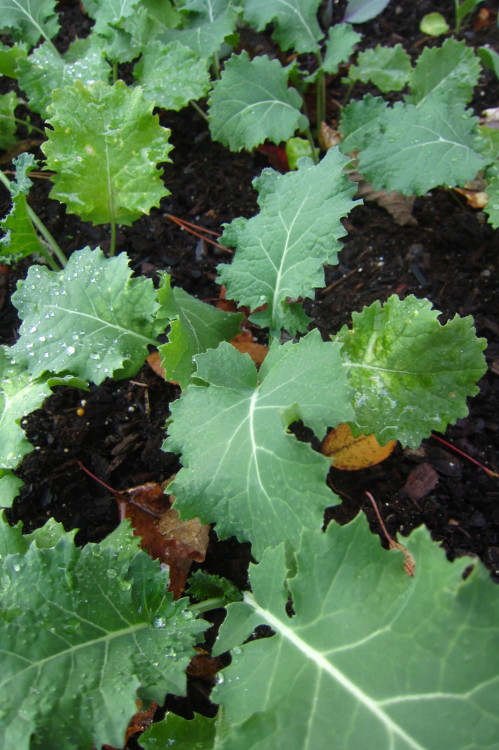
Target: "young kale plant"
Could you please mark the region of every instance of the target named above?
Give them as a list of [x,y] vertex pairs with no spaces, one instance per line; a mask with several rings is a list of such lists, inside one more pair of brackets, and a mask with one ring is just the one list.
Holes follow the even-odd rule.
[[[152,348],[158,348],[167,377],[181,384],[182,396],[173,405],[165,448],[180,453],[183,466],[171,488],[180,514],[214,524],[220,539],[233,535],[252,544],[251,591],[235,595],[224,582],[197,578],[189,588],[195,605],[166,594],[167,574],[138,547],[126,522],[102,542],[81,547],[53,521],[28,536],[4,522],[0,524],[2,677],[0,681],[1,746],[25,750],[53,747],[89,750],[104,743],[120,747],[137,699],[162,703],[166,692],[186,694],[185,668],[207,624],[198,614],[231,601],[213,653],[231,652],[231,665],[220,673],[213,697],[220,706],[216,718],[187,720],[170,714],[140,738],[145,750],[161,747],[266,750],[272,749],[365,750],[375,747],[420,750],[493,746],[499,733],[495,707],[499,697],[499,596],[482,565],[467,559],[451,564],[423,528],[413,532],[406,545],[415,562],[415,576],[405,574],[403,552],[383,550],[361,517],[344,527],[332,524],[322,532],[323,510],[339,500],[326,484],[330,461],[288,430],[299,419],[321,440],[328,429],[347,422],[353,431],[412,446],[468,413],[466,402],[484,371],[483,340],[476,337],[471,319],[456,316],[443,326],[428,300],[390,298],[352,315],[352,323],[324,342],[302,305],[324,282],[324,264],[338,263],[344,219],[356,203],[347,173],[352,160],[334,147],[316,164],[306,159],[285,176],[267,168],[255,182],[261,211],[251,219],[240,218],[227,225],[221,241],[235,249],[233,263],[218,269],[228,297],[251,310],[251,320],[269,331],[270,351],[260,368],[228,343],[239,330],[243,315],[220,312],[174,287],[165,273],[156,290],[150,280],[132,277],[125,254],[106,258],[100,248],[75,251],[62,271],[34,264],[12,298],[22,323],[17,344],[0,349],[1,504],[8,508],[20,487],[14,470],[31,448],[20,426],[21,418],[42,404],[53,385],[79,385],[134,376]],[[53,197],[94,223],[131,223],[165,194],[156,166],[169,154],[168,136],[152,114],[154,68],[144,48],[146,39],[163,66],[160,44],[205,47],[216,69],[221,42],[234,31],[235,13],[229,3],[163,3],[159,15],[156,0],[115,4],[84,1],[96,24],[88,48],[103,40],[111,66],[142,54],[137,70],[143,90],[118,82],[78,80],[57,88],[45,111],[52,129],[43,150],[55,174]],[[32,47],[43,37],[49,46],[58,26],[53,3],[3,2],[3,23]],[[247,2],[244,13],[256,25],[273,21],[279,43],[316,52],[323,35],[312,11],[295,31],[274,4]],[[21,158],[11,187],[14,210],[4,221],[12,247],[35,246],[37,239],[26,199],[32,160]],[[231,69],[239,75],[244,93],[255,90],[254,79],[245,77],[243,64],[259,66],[269,82],[275,77],[283,90],[275,108],[282,113],[295,106],[278,62],[260,58],[252,63],[242,57],[229,60],[213,98]],[[346,25],[330,30],[335,43],[321,59],[322,73],[350,56],[355,33]],[[411,97],[401,108],[416,108],[439,87],[432,79],[425,85],[411,72]],[[20,46],[0,60],[14,68],[26,55]],[[260,624],[271,628],[272,637],[246,641]],[[131,165],[122,162],[124,136],[140,127],[126,146]],[[147,190],[139,174],[144,168],[149,176]],[[357,137],[354,130],[345,133],[345,144]],[[470,80],[459,90],[469,96]],[[435,711],[442,719],[435,731]]]
[[[384,552],[361,517],[344,528],[331,524],[326,534],[321,531],[323,508],[338,501],[325,482],[330,462],[287,430],[299,418],[320,437],[340,422],[410,446],[466,413],[466,401],[484,370],[483,341],[475,337],[471,319],[457,316],[442,327],[428,301],[393,297],[354,315],[353,324],[325,342],[315,330],[281,345],[281,332],[303,333],[310,324],[300,301],[324,283],[323,263],[337,263],[343,218],[352,209],[355,186],[344,175],[347,158],[332,148],[318,165],[303,160],[297,171],[281,175],[269,169],[256,181],[261,212],[250,220],[238,219],[227,226],[222,240],[236,248],[233,263],[219,270],[229,296],[254,310],[253,318],[272,333],[270,351],[260,369],[227,342],[239,327],[240,317],[221,313],[171,287],[166,275],[157,291],[148,280],[130,278],[125,254],[106,259],[100,250],[73,253],[64,272],[33,266],[13,298],[23,322],[18,343],[5,353],[4,428],[20,452],[29,448],[14,423],[17,383],[43,397],[53,371],[100,383],[105,376],[132,376],[170,322],[170,342],[159,347],[168,373],[182,382],[183,396],[173,405],[165,448],[181,452],[183,466],[172,487],[180,513],[215,523],[218,534],[251,541],[256,564],[251,571],[251,592],[230,605],[214,653],[232,652],[232,664],[220,674],[213,698],[221,705],[216,718],[187,721],[171,714],[142,737],[144,749],[161,746],[235,748],[367,748],[376,745],[415,748],[466,747],[473,726],[473,741],[485,742],[498,731],[496,715],[487,708],[497,695],[497,591],[480,563],[463,582],[462,573],[470,561],[451,564],[422,528],[406,543],[417,567],[413,579],[405,575],[402,552]],[[50,524],[29,537],[5,525],[2,533],[5,666],[1,690],[3,744],[24,748],[44,747],[56,738],[60,748],[89,748],[104,742],[119,745],[136,696],[159,702],[166,691],[185,694],[184,666],[206,624],[195,615],[222,602],[175,603],[165,593],[165,574],[130,539],[127,525],[100,544],[77,549],[69,535]],[[260,624],[271,626],[273,637],[243,644]],[[434,706],[440,706],[446,717],[434,742]],[[207,309],[223,325],[218,333],[206,315]],[[287,614],[290,596],[294,615]]]

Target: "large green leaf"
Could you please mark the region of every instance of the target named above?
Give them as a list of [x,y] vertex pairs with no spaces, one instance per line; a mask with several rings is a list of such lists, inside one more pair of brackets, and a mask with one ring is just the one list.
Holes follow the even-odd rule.
[[[0,469],[0,506],[7,508],[11,507],[14,500],[18,495],[21,487],[24,485],[24,482],[13,474],[11,470]],[[3,398],[0,395],[0,400]]]
[[225,39],[235,32],[237,20],[237,11],[229,0],[183,0],[177,5],[182,17],[181,28],[165,31],[160,34],[160,39],[165,42],[178,41],[191,49],[201,58],[209,58],[220,50]]
[[131,277],[127,256],[123,254],[107,260],[100,249],[92,250],[85,248],[71,256],[64,271],[55,272],[40,266],[31,266],[26,281],[20,282],[12,300],[23,321],[18,342],[11,349],[18,362],[25,365],[36,377],[47,370],[54,372],[67,371],[98,384],[110,376],[120,377],[131,376],[141,367],[147,355],[149,345],[155,345],[157,336],[165,329],[165,319],[157,315],[159,307],[151,280]]
[[393,294],[383,306],[378,301],[353,316],[353,325],[351,330],[345,325],[333,339],[343,344],[342,354],[349,371],[349,382],[354,392],[355,428],[357,432],[374,433],[382,444],[393,438],[405,445],[416,446],[434,430],[445,431],[448,424],[467,414],[466,398],[479,392],[476,383],[487,369],[482,352],[486,345],[486,340],[477,338],[471,317],[462,318],[457,315],[443,326],[438,321],[438,311],[433,309],[429,300],[419,300],[412,296],[402,300]]
[[[479,563],[464,581],[463,572],[470,563],[469,557],[450,564],[424,528],[414,531],[407,543],[417,565],[412,579],[403,570],[403,557],[399,551],[386,552],[370,532],[364,517],[342,527],[330,525],[325,535],[306,531],[296,561],[297,574],[288,581],[294,615],[288,616],[284,549],[267,550],[259,566],[251,566],[252,593],[245,594],[245,602],[230,604],[215,654],[233,647],[231,665],[225,669],[212,697],[223,706],[222,720],[233,726],[227,741],[216,746],[227,750],[239,747],[249,750],[378,750],[442,750],[497,749],[499,733],[499,718],[495,708],[499,699],[499,591]],[[241,645],[256,626],[266,623],[275,635]]]
[[440,185],[451,187],[464,184],[469,180],[475,178],[478,171],[486,165],[487,159],[480,153],[481,139],[476,134],[477,119],[461,104],[447,104],[436,97],[429,97],[419,105],[397,103],[391,108],[387,108],[381,113],[378,121],[373,123],[373,127],[381,131],[380,138],[371,138],[369,143],[359,154],[359,170],[376,190],[382,189],[395,190],[408,195],[423,195],[429,190]]
[[47,41],[56,35],[60,26],[55,7],[55,0],[0,0],[0,27],[9,29],[12,36],[15,40],[25,42],[34,47],[42,37]]
[[[166,692],[185,694],[185,669],[194,651],[195,640],[207,624],[193,619],[184,599],[176,602],[166,590],[166,576],[156,561],[137,548],[137,542],[121,534],[119,546],[90,544],[82,549],[74,545],[71,534],[56,534],[53,546],[37,543],[38,535],[26,549],[14,554],[4,554],[2,560],[0,628],[2,648],[2,673],[0,679],[1,747],[28,750],[56,747],[62,750],[88,750],[103,743],[121,747],[127,723],[135,711],[137,696],[161,702]],[[4,523],[2,537],[12,535],[14,547],[19,533]],[[2,548],[9,547],[3,537]]]
[[149,43],[141,58],[134,68],[134,76],[142,86],[145,97],[152,100],[156,106],[177,111],[187,106],[191,100],[196,100],[206,95],[211,86],[210,77],[207,68],[207,61],[201,58],[193,51],[179,42],[172,42],[166,45],[158,41]]
[[297,344],[273,345],[259,372],[248,356],[240,353],[227,342],[196,357],[197,377],[209,385],[190,385],[181,398],[171,405],[172,420],[164,449],[181,452],[183,466],[170,489],[183,516],[199,515],[206,521],[215,521],[218,535],[223,538],[233,535],[253,542],[253,554],[258,558],[265,548],[286,539],[297,548],[303,527],[320,526],[324,507],[333,503],[336,498],[324,484],[328,469],[327,460],[287,431],[288,424],[300,419],[321,438],[329,426],[350,420],[352,415],[345,371],[336,345],[323,342],[318,331],[312,331]]
[[140,736],[140,745],[146,750],[161,750],[172,746],[177,750],[210,750],[218,745],[216,738],[217,719],[208,718],[199,714],[195,715],[194,719],[187,721],[174,713],[169,713],[164,720],[153,724]]
[[158,117],[152,114],[153,104],[145,99],[140,87],[130,88],[119,79],[113,86],[100,81],[86,86],[78,80],[73,86],[54,91],[48,119],[54,130],[47,130],[48,139],[43,146],[48,168],[55,172],[51,197],[64,202],[71,213],[76,213],[83,219],[98,224],[114,221],[127,226],[159,204],[160,199],[170,193],[163,184],[157,163],[169,161],[168,155],[172,147],[168,141],[170,131],[159,126]]
[[163,275],[158,297],[164,314],[169,318],[170,330],[167,343],[158,348],[161,356],[166,378],[178,382],[184,389],[188,384],[195,369],[194,356],[207,350],[216,348],[223,341],[229,341],[240,332],[240,328],[243,318],[242,314],[227,313],[200,301],[190,295],[179,287],[171,288],[170,277]]
[[30,109],[45,117],[47,116],[47,108],[51,101],[53,89],[72,85],[77,79],[85,83],[96,81],[107,81],[111,70],[109,65],[105,62],[103,49],[94,44],[89,44],[82,40],[78,40],[70,49],[64,57],[58,54],[51,44],[45,43],[36,48],[29,57],[20,59],[17,66],[19,85],[26,93],[29,99]]
[[299,129],[306,129],[309,120],[300,112],[302,101],[300,96],[296,90],[288,87],[288,72],[276,59],[272,60],[264,55],[250,59],[246,51],[238,55],[232,55],[226,64],[220,80],[215,81],[213,90],[210,96],[210,131],[213,139],[221,142],[235,152],[243,149],[250,150],[266,140],[276,143],[287,140]]
[[356,65],[350,67],[348,77],[351,82],[360,81],[365,83],[372,82],[383,92],[396,91],[403,89],[407,82],[411,68],[410,58],[401,45],[396,45],[392,48],[378,45],[374,48],[363,51],[358,56]]
[[341,221],[357,203],[352,199],[356,189],[344,174],[344,168],[348,161],[335,149],[330,149],[320,164],[303,163],[298,170],[282,175],[270,169],[264,170],[254,184],[259,193],[260,214],[248,220],[239,217],[226,227],[222,239],[223,243],[237,248],[232,264],[219,266],[219,282],[227,286],[227,296],[254,310],[264,305],[265,309],[252,316],[252,320],[263,326],[269,326],[274,336],[279,336],[282,327],[293,334],[298,330],[306,330],[308,320],[297,300],[304,297],[312,297],[316,288],[324,285],[323,263],[335,264],[342,245],[338,240],[345,232]]
[[244,19],[261,32],[268,24],[273,23],[273,30],[272,35],[282,50],[292,49],[299,53],[312,52],[318,49],[318,41],[323,37],[323,33],[318,23],[317,12],[321,0],[268,0],[264,3],[259,0],[246,0],[244,7]]
[[414,104],[421,105],[428,97],[436,98],[449,104],[461,103],[466,104],[471,98],[480,74],[480,63],[472,49],[463,42],[450,38],[439,48],[426,48],[419,57],[410,77],[411,95],[407,100]]

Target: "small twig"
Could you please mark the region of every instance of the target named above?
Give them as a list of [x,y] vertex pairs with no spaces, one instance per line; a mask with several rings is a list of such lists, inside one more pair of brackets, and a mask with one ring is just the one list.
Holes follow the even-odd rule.
[[353,269],[345,275],[339,279],[338,279],[328,286],[319,291],[322,296],[323,295],[330,291],[339,285],[355,273],[357,272],[357,269]]
[[470,456],[466,453],[432,432],[431,437],[440,442],[455,452],[468,460],[477,466],[485,472],[488,476],[498,478],[499,474],[486,467],[478,461]]
[[157,519],[161,518],[161,514],[158,514],[151,510],[137,503],[130,498],[127,491],[122,492],[114,489],[99,478],[83,465],[79,460],[77,464],[85,473],[111,493],[119,505],[123,505],[127,503],[136,507],[143,512]]
[[402,552],[404,556],[404,570],[408,576],[413,577],[415,573],[415,560],[407,548],[397,542],[389,535],[376,503],[371,493],[365,490],[365,494],[369,499],[375,512],[378,521],[388,543],[390,549],[394,549]]
[[216,232],[204,228],[179,218],[170,214],[165,214],[166,217],[186,231],[225,252],[233,255],[233,250],[225,247],[201,233],[202,231],[216,236],[220,236]]

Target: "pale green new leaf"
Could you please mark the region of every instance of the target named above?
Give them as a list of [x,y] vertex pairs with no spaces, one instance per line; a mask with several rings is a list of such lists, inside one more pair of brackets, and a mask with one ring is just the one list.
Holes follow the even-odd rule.
[[244,19],[258,30],[263,31],[268,24],[273,23],[272,36],[283,50],[293,49],[297,53],[313,52],[319,49],[318,41],[323,37],[323,33],[318,23],[317,12],[321,0],[268,0],[264,3],[259,0],[246,0],[244,4]]
[[298,130],[307,129],[308,119],[299,111],[303,101],[295,88],[288,88],[288,71],[276,59],[272,60],[264,55],[250,59],[245,50],[239,55],[232,55],[226,64],[220,80],[215,81],[209,101],[210,110],[209,115],[210,131],[213,139],[221,142],[235,152],[243,149],[250,150],[267,140],[276,143],[287,140]]
[[306,162],[296,171],[282,175],[270,169],[264,170],[254,184],[259,193],[260,214],[248,220],[239,218],[226,226],[221,242],[237,249],[232,264],[219,266],[219,282],[227,287],[227,297],[253,309],[266,305],[264,310],[253,315],[251,319],[260,325],[270,327],[273,335],[280,336],[282,327],[292,334],[306,329],[308,319],[296,300],[301,297],[312,297],[316,288],[324,285],[323,263],[337,264],[337,254],[342,246],[339,240],[345,233],[341,220],[358,203],[352,199],[356,188],[343,172],[348,160],[335,149],[330,149],[318,165]]
[[489,222],[494,229],[499,228],[499,178],[496,177],[487,184],[486,190],[489,200],[483,211],[489,216]]
[[14,90],[5,94],[0,94],[0,150],[6,150],[16,143],[16,135],[17,123],[15,119],[15,110],[19,103],[19,100]]
[[378,121],[374,126],[380,133],[380,138],[372,138],[359,155],[359,171],[375,190],[387,189],[397,191],[407,195],[423,195],[429,190],[437,186],[455,187],[475,178],[479,170],[486,165],[487,160],[480,150],[482,142],[476,131],[477,118],[461,104],[447,104],[436,97],[429,97],[419,105],[406,105],[400,102],[382,112]]
[[487,369],[482,352],[486,345],[486,340],[477,338],[471,317],[462,318],[457,315],[443,326],[438,321],[438,311],[433,309],[429,300],[418,300],[412,295],[402,300],[393,294],[383,306],[377,301],[359,313],[354,313],[352,330],[345,325],[333,339],[343,344],[342,355],[349,371],[349,382],[353,389],[355,414],[354,427],[356,432],[373,433],[383,445],[390,439],[397,439],[404,445],[415,447],[434,430],[444,432],[448,424],[467,414],[466,398],[479,392],[476,383]]
[[238,14],[232,3],[227,0],[185,0],[176,6],[183,17],[181,27],[160,33],[160,39],[165,42],[178,41],[191,49],[201,58],[209,58],[220,50],[225,39],[234,33],[236,29]]
[[[297,574],[288,581],[295,615],[287,615],[286,572],[284,547],[266,552],[259,566],[251,566],[252,593],[245,594],[245,603],[230,604],[215,654],[233,645],[231,665],[224,670],[212,698],[223,706],[223,719],[234,727],[220,750],[302,750],[307,747],[316,750],[443,750],[496,749],[499,735],[499,719],[495,707],[499,700],[499,592],[483,566],[477,563],[465,581],[461,576],[471,561],[466,558],[450,563],[423,526],[415,531],[406,543],[416,562],[416,573],[412,579],[404,571],[401,551],[385,551],[369,531],[364,516],[342,527],[331,524],[325,535],[307,530],[296,558]],[[257,624],[266,623],[275,635],[240,645]]]
[[43,146],[48,168],[56,172],[52,178],[54,183],[50,196],[66,204],[69,211],[94,224],[113,222],[128,226],[159,203],[162,197],[169,194],[161,179],[157,163],[170,161],[168,155],[172,147],[168,140],[170,130],[160,127],[157,115],[152,115],[153,103],[145,99],[140,87],[130,88],[119,79],[114,85],[98,82],[86,86],[78,80],[73,86],[54,91],[48,119],[54,130],[47,130],[48,139]]
[[406,98],[410,103],[421,105],[430,97],[449,104],[468,103],[472,96],[473,90],[477,83],[480,73],[480,63],[472,49],[462,42],[449,37],[440,48],[425,48],[419,57],[410,77],[411,96]]
[[36,48],[33,53],[26,58],[21,58],[17,68],[20,87],[25,91],[29,99],[30,108],[45,118],[47,114],[47,107],[51,102],[53,90],[67,86],[71,86],[76,80],[80,80],[84,83],[91,83],[95,81],[107,81],[111,71],[110,67],[105,60],[103,50],[94,44],[82,44],[82,40],[78,40],[64,57],[58,54],[51,44],[45,43]]
[[187,106],[191,100],[196,100],[206,96],[211,86],[211,82],[206,59],[202,59],[193,51],[179,42],[172,42],[166,45],[158,41],[154,41],[149,44],[134,69],[134,76],[142,86],[145,98],[152,100],[157,106],[167,109],[178,111]]
[[[4,508],[8,508],[12,506],[14,499],[18,496],[20,489],[24,484],[22,480],[14,475],[12,471],[3,469],[0,469],[0,506]],[[3,398],[0,395],[0,400]]]
[[180,716],[170,712],[162,721],[152,724],[140,737],[140,745],[146,750],[163,750],[172,746],[176,750],[211,750],[217,746],[216,739],[217,719],[196,714],[192,720],[186,720]]
[[253,555],[258,558],[265,548],[287,539],[295,549],[298,545],[303,528],[320,526],[324,507],[336,500],[325,484],[328,467],[327,460],[306,443],[298,441],[286,428],[299,418],[321,438],[328,427],[352,419],[346,375],[337,345],[322,342],[319,332],[314,330],[296,344],[273,345],[259,372],[249,357],[227,343],[196,357],[197,377],[209,385],[190,385],[171,408],[173,420],[169,425],[164,449],[182,453],[182,468],[170,488],[176,499],[176,504],[184,517],[201,516],[204,521],[215,522],[218,536],[224,538],[234,535],[253,544]]
[[347,62],[354,50],[355,46],[362,38],[360,34],[356,32],[350,24],[342,23],[331,27],[329,30],[327,44],[322,66],[323,70],[331,74],[335,74],[338,70],[341,64]]
[[399,91],[405,87],[411,70],[411,59],[400,44],[393,47],[386,47],[378,45],[373,49],[369,49],[359,53],[356,65],[350,67],[348,77],[351,82],[360,81],[366,83],[371,82],[384,93],[391,91]]
[[9,29],[12,36],[15,40],[25,42],[31,46],[35,46],[42,36],[47,41],[56,35],[60,27],[58,16],[55,9],[55,0],[0,0],[0,27]]
[[29,750],[56,746],[62,750],[98,747],[106,743],[118,748],[122,743],[127,723],[135,711],[137,698],[162,701],[166,692],[185,694],[185,669],[194,651],[195,639],[207,625],[200,620],[196,621],[185,607],[186,600],[175,601],[166,590],[167,580],[158,563],[136,547],[136,540],[117,548],[104,544],[89,544],[83,548],[75,547],[71,532],[60,537],[52,548],[32,543],[24,552],[6,555],[2,561],[1,602],[3,615],[0,619],[2,651],[2,674],[0,678],[0,709],[2,713],[0,740],[2,747]]
[[195,369],[194,356],[207,350],[216,348],[223,341],[229,341],[241,331],[242,314],[227,313],[198,300],[179,287],[172,288],[169,276],[163,274],[158,296],[163,314],[169,319],[170,329],[167,343],[158,347],[166,379],[178,382],[183,389],[187,386]]
[[129,377],[141,367],[148,353],[148,345],[156,345],[156,337],[165,329],[165,321],[158,313],[159,307],[152,281],[141,277],[132,279],[127,256],[123,254],[107,260],[100,249],[84,249],[72,254],[64,270],[55,272],[41,266],[32,266],[25,281],[20,283],[12,299],[23,321],[18,341],[12,349],[13,356],[36,376],[48,370],[55,372],[67,371],[98,384],[108,377]]

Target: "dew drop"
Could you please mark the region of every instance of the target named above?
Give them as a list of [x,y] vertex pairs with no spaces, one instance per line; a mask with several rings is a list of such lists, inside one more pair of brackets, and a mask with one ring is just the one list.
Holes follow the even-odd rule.
[[76,350],[75,349],[73,346],[67,346],[65,350],[65,354],[70,355],[74,354]]

